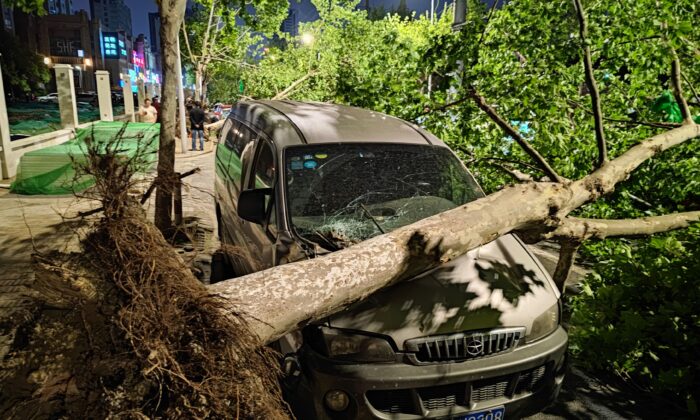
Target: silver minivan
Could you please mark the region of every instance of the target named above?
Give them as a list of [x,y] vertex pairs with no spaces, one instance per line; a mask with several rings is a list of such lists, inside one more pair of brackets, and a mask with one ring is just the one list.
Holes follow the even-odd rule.
[[[381,291],[328,318],[292,332],[273,345],[283,354],[283,393],[299,419],[410,419],[433,418],[473,420],[495,420],[517,418],[539,411],[556,399],[564,377],[567,335],[560,324],[561,304],[559,292],[543,267],[516,236],[506,235],[450,262]],[[412,124],[381,113],[333,104],[284,101],[254,101],[235,104],[224,125],[216,155],[216,207],[221,241],[238,249],[227,261],[232,277],[303,259],[319,257],[482,197],[483,192],[463,164],[440,139]]]

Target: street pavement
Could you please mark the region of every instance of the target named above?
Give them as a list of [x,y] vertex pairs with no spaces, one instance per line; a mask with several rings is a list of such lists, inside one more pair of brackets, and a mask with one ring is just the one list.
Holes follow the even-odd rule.
[[[96,203],[77,199],[72,196],[19,196],[0,189],[0,293],[0,360],[5,356],[8,346],[14,338],[12,331],[5,328],[8,320],[28,315],[25,309],[28,302],[22,293],[33,280],[31,258],[32,252],[46,253],[54,250],[69,251],[77,250],[79,235],[86,227],[86,221],[73,218],[78,212],[96,207]],[[573,367],[564,383],[564,388],[557,402],[543,412],[528,418],[535,420],[574,419],[631,419],[652,417],[659,410],[658,403],[628,390],[624,390],[608,381],[593,377]],[[181,246],[179,251],[186,260],[191,259],[203,269],[202,279],[208,281],[208,266],[212,252],[218,248],[213,193],[214,165],[214,153],[210,150],[203,153],[187,153],[176,158],[176,170],[182,173],[197,167],[201,171],[185,179],[182,192],[183,200],[183,214],[188,233],[192,235],[194,244]],[[154,209],[152,200],[145,204],[151,217]],[[0,381],[4,377],[0,368]],[[538,250],[539,256],[546,251]]]

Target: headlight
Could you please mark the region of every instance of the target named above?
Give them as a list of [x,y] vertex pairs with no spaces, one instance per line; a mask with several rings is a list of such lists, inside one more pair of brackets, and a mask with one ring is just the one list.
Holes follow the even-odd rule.
[[390,343],[385,339],[378,337],[352,333],[337,329],[321,327],[320,331],[325,347],[324,352],[327,357],[334,359],[345,360],[359,362],[390,362],[395,360],[395,353]]
[[548,335],[554,331],[559,324],[559,307],[558,303],[557,302],[534,320],[530,332],[526,338],[528,343],[529,342],[535,341]]

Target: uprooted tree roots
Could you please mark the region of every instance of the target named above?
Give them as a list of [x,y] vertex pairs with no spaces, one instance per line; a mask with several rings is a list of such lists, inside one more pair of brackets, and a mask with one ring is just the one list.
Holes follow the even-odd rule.
[[138,201],[124,194],[130,187],[133,161],[122,159],[108,147],[106,151],[90,148],[90,162],[82,169],[100,179],[95,190],[104,206],[104,215],[81,241],[83,252],[67,255],[54,254],[35,258],[36,278],[34,289],[41,302],[36,319],[16,338],[12,355],[13,375],[1,385],[3,398],[0,414],[2,418],[103,418],[107,417],[142,418],[287,418],[288,414],[279,393],[277,364],[272,353],[263,347],[239,315],[224,312],[217,297],[209,294],[154,226],[148,222]]

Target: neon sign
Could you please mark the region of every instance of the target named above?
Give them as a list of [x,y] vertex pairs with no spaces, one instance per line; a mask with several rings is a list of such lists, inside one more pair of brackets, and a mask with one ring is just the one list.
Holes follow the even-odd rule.
[[143,56],[136,51],[132,51],[132,62],[135,66],[144,67],[145,67],[145,61]]
[[116,34],[108,33],[104,33],[103,41],[104,53],[105,58],[119,58],[119,51],[117,48],[117,38]]

